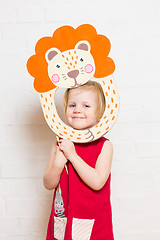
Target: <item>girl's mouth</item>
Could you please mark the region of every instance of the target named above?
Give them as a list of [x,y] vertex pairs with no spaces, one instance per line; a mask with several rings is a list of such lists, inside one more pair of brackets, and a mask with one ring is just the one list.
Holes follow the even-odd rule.
[[73,117],[73,119],[84,119],[84,117]]

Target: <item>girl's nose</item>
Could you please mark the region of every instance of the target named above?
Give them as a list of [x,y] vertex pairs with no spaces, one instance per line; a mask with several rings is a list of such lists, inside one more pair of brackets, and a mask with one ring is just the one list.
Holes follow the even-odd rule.
[[74,113],[80,113],[81,111],[80,107],[76,106],[74,109]]

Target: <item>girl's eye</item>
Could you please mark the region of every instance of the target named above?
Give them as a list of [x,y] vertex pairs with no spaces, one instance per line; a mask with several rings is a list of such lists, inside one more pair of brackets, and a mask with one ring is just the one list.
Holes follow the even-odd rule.
[[89,108],[89,105],[85,104],[84,107]]
[[80,61],[83,62],[85,60],[82,58],[80,58]]
[[56,67],[59,68],[60,68],[60,65],[57,64]]
[[75,104],[71,104],[71,105],[68,106],[70,107],[75,107]]

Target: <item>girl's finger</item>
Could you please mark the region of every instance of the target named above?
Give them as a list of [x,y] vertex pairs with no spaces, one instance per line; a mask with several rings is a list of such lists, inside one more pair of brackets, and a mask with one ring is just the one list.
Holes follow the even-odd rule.
[[64,150],[64,147],[61,143],[59,146],[60,150]]
[[61,144],[64,142],[63,139],[60,139],[58,143]]

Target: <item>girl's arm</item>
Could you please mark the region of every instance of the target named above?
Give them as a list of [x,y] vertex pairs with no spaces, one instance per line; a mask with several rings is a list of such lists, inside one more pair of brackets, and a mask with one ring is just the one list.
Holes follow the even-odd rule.
[[67,161],[67,160],[64,155],[62,151],[58,147],[56,142],[54,142],[52,147],[48,164],[44,175],[43,180],[44,185],[48,190],[52,190],[53,189],[58,185],[60,178],[62,172]]
[[68,140],[60,140],[60,148],[63,152],[66,158],[70,161],[80,177],[86,184],[94,190],[99,190],[103,187],[107,180],[109,176],[111,168],[113,149],[112,143],[108,141],[105,141],[100,154],[97,160],[95,168],[90,167],[90,166],[83,161],[77,154],[75,150],[74,144]]

